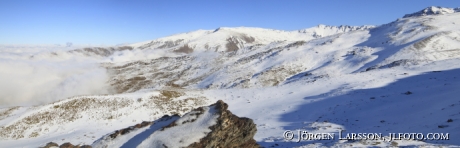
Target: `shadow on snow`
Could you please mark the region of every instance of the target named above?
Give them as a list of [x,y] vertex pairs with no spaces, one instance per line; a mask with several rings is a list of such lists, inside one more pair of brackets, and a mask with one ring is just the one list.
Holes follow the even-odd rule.
[[[321,95],[305,97],[305,104],[299,105],[295,111],[287,113],[281,116],[280,121],[291,123],[283,129],[297,132],[297,129],[305,130],[309,130],[308,126],[312,123],[322,123],[326,122],[342,126],[346,129],[342,135],[349,133],[382,133],[383,136],[388,136],[389,133],[422,133],[425,135],[428,133],[449,133],[450,140],[425,140],[425,142],[435,144],[449,144],[460,145],[460,103],[460,69],[454,69],[452,70],[427,72],[423,74],[413,76],[398,80],[383,87],[376,88],[352,90],[340,95],[332,96],[333,91]],[[298,143],[290,141],[279,140],[274,142],[258,142],[265,147],[284,147],[299,146],[308,144],[321,142],[326,146],[338,141],[337,133],[334,140],[310,141],[302,141]],[[454,122],[446,122],[451,118]],[[282,133],[273,136],[280,136],[284,133]]]

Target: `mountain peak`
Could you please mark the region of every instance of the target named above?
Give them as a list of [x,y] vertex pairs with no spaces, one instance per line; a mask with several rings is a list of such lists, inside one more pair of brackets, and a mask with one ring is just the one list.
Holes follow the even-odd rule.
[[411,14],[407,14],[403,16],[403,18],[414,17],[420,16],[433,15],[441,15],[453,13],[460,12],[460,7],[456,8],[448,8],[437,6],[431,6],[422,10]]

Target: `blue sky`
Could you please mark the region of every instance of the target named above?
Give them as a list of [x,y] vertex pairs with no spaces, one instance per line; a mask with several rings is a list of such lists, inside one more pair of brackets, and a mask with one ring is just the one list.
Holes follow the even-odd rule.
[[294,30],[312,27],[319,24],[334,25],[378,25],[391,22],[401,17],[405,14],[415,12],[429,6],[460,7],[460,1],[450,0],[420,0],[416,1],[404,0],[352,0],[348,1],[338,0],[334,1],[322,0],[292,0],[286,1],[276,0],[157,0],[68,0],[0,0],[0,44],[64,44],[69,41],[74,44],[111,45],[140,42],[170,35],[202,29],[212,30],[221,27],[237,27],[242,26],[267,28],[285,30]]

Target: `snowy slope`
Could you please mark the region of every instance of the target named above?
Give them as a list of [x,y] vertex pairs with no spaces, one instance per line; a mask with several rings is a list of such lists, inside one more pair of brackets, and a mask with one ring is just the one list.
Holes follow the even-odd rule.
[[[130,45],[134,49],[124,50],[96,50],[87,55],[84,50],[78,53],[80,58],[75,58],[74,53],[63,52],[51,57],[49,53],[32,54],[36,57],[31,59],[20,57],[24,60],[34,60],[41,59],[55,61],[74,59],[100,64],[106,70],[107,82],[116,94],[108,95],[91,95],[77,96],[43,105],[28,107],[10,107],[0,109],[0,144],[10,147],[28,146],[35,147],[51,141],[58,143],[71,142],[75,144],[90,144],[108,133],[144,121],[153,121],[166,114],[184,113],[194,108],[207,105],[220,99],[228,103],[231,111],[239,116],[252,118],[258,126],[255,138],[261,146],[300,147],[310,147],[331,146],[346,147],[395,146],[395,143],[384,141],[359,141],[333,140],[292,142],[282,139],[284,130],[335,133],[339,131],[351,132],[394,133],[402,132],[431,133],[450,133],[450,140],[430,140],[424,141],[402,140],[395,141],[398,146],[437,146],[460,145],[459,141],[460,119],[459,100],[460,76],[460,14],[456,9],[448,8],[430,7],[381,26],[364,26],[360,27],[342,26],[337,27],[321,25],[312,28],[294,31],[286,31],[244,27],[194,31]],[[17,54],[0,58],[12,57]],[[109,53],[103,55],[96,53]],[[119,145],[125,142],[119,141]]]
[[453,13],[460,12],[460,7],[458,8],[447,8],[436,6],[432,6],[424,9],[415,13],[410,14],[406,14],[403,18],[412,17],[424,16],[429,15],[440,15]]
[[[242,88],[271,86],[288,83],[303,78],[312,79],[359,72],[379,68],[385,68],[397,66],[406,66],[431,63],[431,62],[459,58],[459,52],[458,48],[459,40],[457,14],[448,14],[440,16],[431,16],[416,18],[406,18],[366,30],[358,30],[305,41],[281,41],[255,45],[229,52],[217,53],[213,51],[203,52],[182,53],[150,60],[142,60],[130,63],[116,64],[108,69],[114,73],[111,84],[117,87],[118,92],[130,92],[145,88],[161,89],[167,87],[176,87],[192,89],[217,88]],[[158,51],[167,49],[154,49]]]
[[[207,105],[209,100],[201,95],[197,92],[191,92],[185,93],[178,91],[162,91],[158,92],[141,92],[129,94],[98,96],[86,96],[76,97],[41,106],[24,108],[14,108],[7,112],[7,116],[0,121],[1,129],[0,136],[3,138],[2,143],[7,145],[12,144],[8,147],[17,147],[25,143],[16,143],[22,141],[28,141],[28,145],[39,145],[43,143],[43,140],[54,141],[61,144],[65,142],[70,142],[74,144],[90,144],[102,136],[115,130],[127,127],[139,122],[155,120],[167,114],[171,115],[176,114],[183,114],[198,106]],[[13,140],[11,141],[5,140],[5,138]],[[0,115],[5,113],[1,111]]]
[[269,29],[246,27],[228,28],[230,27],[221,27],[215,30],[200,30],[171,36],[150,41],[143,42],[130,45],[130,46],[143,49],[147,48],[152,49],[156,48],[163,49],[167,49],[172,48],[177,51],[180,47],[187,46],[194,50],[203,51],[231,51],[243,48],[252,45],[263,44],[263,45],[278,41],[288,41],[311,40],[317,38],[358,30],[364,30],[374,27],[372,26],[338,26],[340,27],[321,25],[307,29],[292,31],[286,31]]

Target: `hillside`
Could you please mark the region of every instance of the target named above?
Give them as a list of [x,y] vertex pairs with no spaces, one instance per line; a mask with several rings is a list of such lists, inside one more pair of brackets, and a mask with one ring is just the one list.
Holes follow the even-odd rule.
[[[345,147],[354,146],[363,147],[380,146],[460,146],[460,129],[460,97],[460,70],[460,13],[454,8],[429,7],[421,11],[379,26],[333,26],[319,25],[312,28],[290,31],[243,27],[232,28],[222,27],[215,30],[200,30],[119,47],[91,47],[60,51],[46,51],[16,55],[11,62],[33,63],[39,61],[48,66],[58,64],[79,65],[80,75],[64,73],[66,69],[56,71],[67,77],[56,80],[56,87],[80,90],[80,86],[97,86],[103,90],[90,87],[76,94],[55,95],[43,103],[35,106],[9,106],[0,109],[0,144],[7,147],[42,146],[48,142],[82,144],[89,144],[111,132],[145,121],[154,121],[165,115],[184,114],[199,106],[207,106],[219,100],[229,103],[229,110],[238,116],[251,118],[258,127],[254,138],[259,145],[266,147],[328,147],[332,146]],[[341,131],[347,133],[416,133],[450,133],[450,140],[398,140],[394,142],[370,140],[330,140],[293,142],[282,138],[285,130],[301,130],[313,133],[337,133]],[[85,79],[93,83],[68,83]],[[91,67],[91,71],[84,71],[85,67]],[[13,54],[12,50],[2,50]]]

